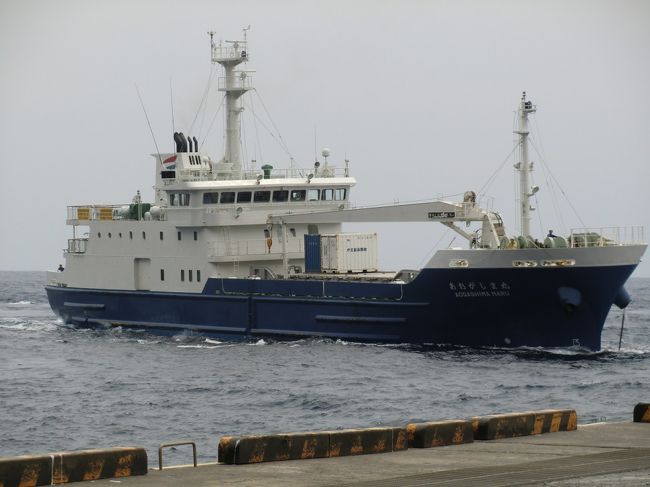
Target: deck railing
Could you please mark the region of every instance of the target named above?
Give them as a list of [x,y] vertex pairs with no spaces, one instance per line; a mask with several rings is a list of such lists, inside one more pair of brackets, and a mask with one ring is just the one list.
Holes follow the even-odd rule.
[[571,229],[569,240],[570,247],[594,247],[617,246],[632,245],[644,243],[644,226],[631,226],[629,227],[611,227],[589,228],[581,228]]
[[68,239],[68,243],[67,252],[70,253],[86,253],[88,238],[75,238],[73,239]]
[[[232,257],[258,255],[274,255],[278,257],[282,255],[282,243],[271,239],[271,244],[269,247],[269,240],[265,239],[253,239],[249,240],[243,240],[228,242],[208,242],[208,257]],[[303,240],[288,241],[285,248],[287,253],[304,253]]]
[[313,168],[290,168],[274,169],[270,171],[266,179],[262,169],[248,170],[242,170],[241,173],[233,174],[230,172],[214,172],[207,169],[189,169],[176,171],[176,177],[163,179],[162,181],[164,185],[172,185],[179,181],[201,181],[224,180],[251,180],[301,178],[299,179],[318,178],[349,177],[349,170],[345,168],[340,168],[329,166],[316,170]]
[[[81,225],[85,221],[103,220],[101,221],[124,220],[145,220],[146,213],[150,210],[152,205],[147,203],[143,203],[139,205],[134,204],[114,205],[89,205],[67,206],[67,220],[75,221]],[[163,213],[155,218],[157,219],[166,219],[165,214]]]

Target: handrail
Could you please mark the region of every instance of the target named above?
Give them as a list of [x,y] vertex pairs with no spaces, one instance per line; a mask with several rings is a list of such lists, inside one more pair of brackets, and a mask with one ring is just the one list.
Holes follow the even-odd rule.
[[196,443],[193,441],[178,441],[180,442],[161,443],[159,446],[158,452],[159,466],[159,470],[163,470],[162,451],[163,448],[176,446],[187,445],[192,445],[193,453],[193,466],[197,468],[197,460]]
[[644,226],[628,226],[626,227],[603,227],[581,228],[572,228],[569,238],[569,244],[571,248],[578,247],[600,247],[630,245],[644,243]]

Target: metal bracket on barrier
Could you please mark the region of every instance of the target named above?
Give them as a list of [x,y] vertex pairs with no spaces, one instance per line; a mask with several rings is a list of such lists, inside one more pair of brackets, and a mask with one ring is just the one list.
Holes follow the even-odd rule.
[[196,443],[192,441],[181,441],[179,442],[163,443],[159,445],[158,453],[159,465],[159,470],[163,470],[162,451],[163,448],[168,447],[178,446],[185,445],[192,445],[193,455],[193,466],[197,468],[197,462]]

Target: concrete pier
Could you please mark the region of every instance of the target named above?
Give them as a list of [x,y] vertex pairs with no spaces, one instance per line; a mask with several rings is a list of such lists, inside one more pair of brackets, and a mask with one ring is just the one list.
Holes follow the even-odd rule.
[[[650,484],[650,423],[617,422],[578,426],[577,430],[470,443],[425,449],[415,448],[397,452],[334,458],[283,461],[243,465],[208,464],[191,467],[166,468],[161,471],[152,469],[144,476],[92,481],[93,486],[165,487],[180,486],[205,487],[236,485],[240,487],[257,486],[277,487],[294,486],[317,487],[333,486],[384,487],[390,486],[409,487],[436,485],[453,486],[509,486],[522,485],[573,486],[638,486]],[[74,485],[92,485],[85,482]]]

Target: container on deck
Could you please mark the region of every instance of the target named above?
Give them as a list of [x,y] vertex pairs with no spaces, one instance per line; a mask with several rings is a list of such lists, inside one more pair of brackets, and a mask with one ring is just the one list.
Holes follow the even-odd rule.
[[310,273],[321,273],[321,235],[317,234],[305,234],[304,237],[305,259],[305,272]]
[[377,233],[342,233],[344,234],[321,235],[321,268],[322,272],[343,273],[377,272]]

